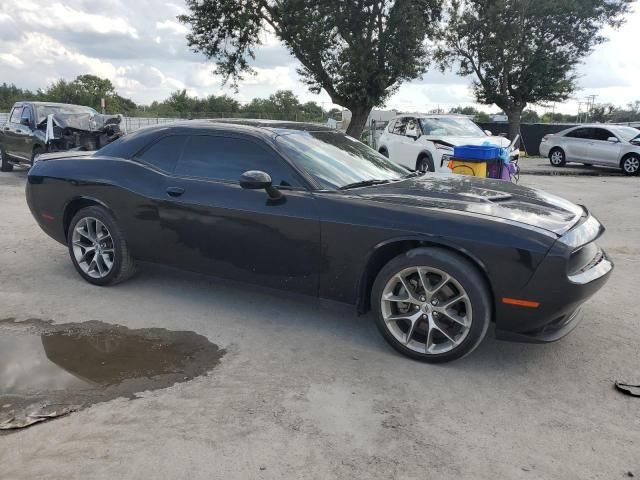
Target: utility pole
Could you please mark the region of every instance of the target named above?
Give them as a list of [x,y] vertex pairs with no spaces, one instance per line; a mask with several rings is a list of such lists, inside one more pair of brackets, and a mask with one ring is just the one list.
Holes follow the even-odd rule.
[[593,106],[594,108],[595,100],[598,95],[592,94],[593,95],[588,95],[586,98],[587,112],[587,120],[591,117]]

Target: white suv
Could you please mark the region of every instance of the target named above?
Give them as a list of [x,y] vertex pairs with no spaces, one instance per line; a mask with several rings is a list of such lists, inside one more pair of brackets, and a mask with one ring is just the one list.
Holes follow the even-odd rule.
[[[420,114],[400,114],[391,121],[376,143],[378,151],[393,161],[413,170],[447,173],[451,173],[447,166],[448,160],[453,153],[453,146],[464,145],[481,145],[486,142],[505,148],[511,144],[505,137],[494,136],[488,131],[484,131],[472,121],[464,116],[456,115]],[[514,146],[510,154],[512,159],[518,156],[519,152]]]

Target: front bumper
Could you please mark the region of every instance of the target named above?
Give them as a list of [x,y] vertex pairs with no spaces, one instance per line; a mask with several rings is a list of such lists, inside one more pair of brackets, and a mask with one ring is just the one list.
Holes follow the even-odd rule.
[[[605,230],[599,222],[585,211],[584,220],[560,238],[551,248],[549,252],[527,284],[517,292],[510,292],[496,299],[496,337],[505,340],[541,343],[556,341],[571,332],[578,324],[581,316],[579,312],[581,305],[602,288],[609,278],[614,268],[613,262],[602,249],[595,244],[594,240]],[[534,309],[505,303],[505,297],[530,300],[538,305]]]

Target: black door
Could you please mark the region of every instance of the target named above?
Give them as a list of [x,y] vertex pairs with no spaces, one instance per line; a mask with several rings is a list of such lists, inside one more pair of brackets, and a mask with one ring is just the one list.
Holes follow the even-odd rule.
[[[167,243],[166,252],[176,266],[214,274],[236,280],[264,285],[313,295],[317,295],[320,231],[314,198],[297,174],[275,151],[258,139],[231,136],[193,135],[188,138],[172,175],[166,177],[165,199],[160,208],[160,228]],[[273,183],[285,195],[278,201],[270,200],[265,191],[242,189],[239,184],[240,175],[247,170],[263,170],[272,177]]]

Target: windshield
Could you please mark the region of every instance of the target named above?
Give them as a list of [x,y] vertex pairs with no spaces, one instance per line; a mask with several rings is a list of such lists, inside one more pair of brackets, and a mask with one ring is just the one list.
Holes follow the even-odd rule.
[[39,124],[46,119],[49,114],[71,114],[88,113],[97,114],[97,112],[92,108],[84,106],[74,105],[39,105],[36,107],[37,113],[37,123]]
[[296,165],[307,172],[325,188],[336,189],[355,183],[379,180],[397,180],[409,175],[410,171],[394,163],[374,150],[360,142],[339,132],[324,132],[303,132],[280,135],[276,140],[279,145]]
[[476,137],[482,137],[487,136],[480,127],[470,120],[466,118],[454,117],[426,117],[420,119],[423,132],[425,135],[440,136]]
[[640,135],[640,130],[632,127],[620,126],[611,129],[622,139],[628,142]]

